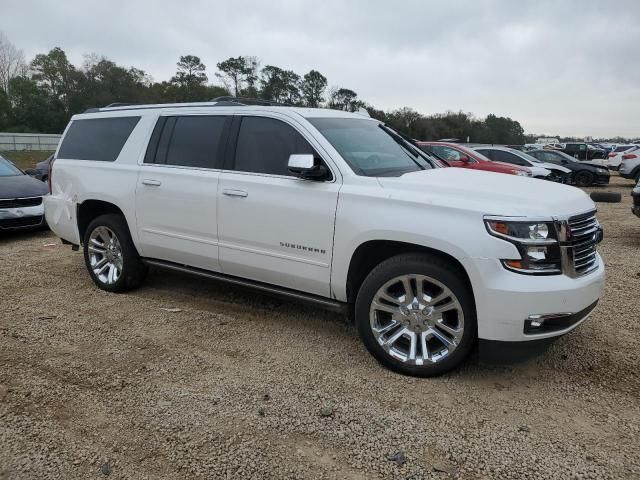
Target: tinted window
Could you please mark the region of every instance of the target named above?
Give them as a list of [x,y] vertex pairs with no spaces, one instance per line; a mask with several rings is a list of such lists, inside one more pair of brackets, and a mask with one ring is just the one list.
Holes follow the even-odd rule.
[[514,154],[501,150],[491,150],[491,157],[494,161],[498,161],[511,164],[520,165],[528,165],[526,162]]
[[397,176],[410,172],[432,168],[432,164],[422,152],[377,122],[365,119],[343,118],[310,118],[309,120],[332,145],[357,175],[372,176]]
[[[204,168],[221,168],[223,155],[222,146],[223,131],[227,117],[223,116],[182,116],[167,119],[158,147],[158,151],[156,155],[156,163],[164,163],[170,165]],[[170,138],[167,143],[166,138]]]
[[318,156],[306,140],[292,127],[281,121],[269,118],[259,117],[244,117],[241,123],[237,143],[235,161],[235,170],[249,172],[282,175],[291,175],[288,169],[288,162],[290,154],[312,154]]
[[58,158],[85,160],[108,161],[115,161],[140,118],[138,115],[134,117],[102,118],[78,120],[74,120],[68,129],[58,153]]

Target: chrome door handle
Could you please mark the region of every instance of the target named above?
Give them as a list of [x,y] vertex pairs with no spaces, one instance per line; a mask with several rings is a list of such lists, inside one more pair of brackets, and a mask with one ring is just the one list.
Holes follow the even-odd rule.
[[161,184],[161,182],[156,180],[150,179],[146,179],[142,180],[142,182],[143,185],[152,186],[160,186]]
[[224,195],[229,196],[239,197],[243,197],[243,198],[248,196],[248,192],[240,190],[228,189],[224,189],[223,192]]

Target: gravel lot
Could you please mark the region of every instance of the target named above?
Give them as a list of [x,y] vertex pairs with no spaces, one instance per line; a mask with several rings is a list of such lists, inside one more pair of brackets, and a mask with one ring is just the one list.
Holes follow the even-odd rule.
[[593,316],[581,328],[558,341],[545,356],[515,367],[484,367],[473,358],[451,375],[423,380],[399,376],[381,368],[361,345],[353,327],[341,316],[284,302],[215,283],[164,272],[152,272],[143,288],[126,295],[108,294],[93,287],[80,254],[62,245],[47,232],[0,236],[0,479],[27,478],[346,478],[440,478],[640,478],[640,322],[640,220],[630,213],[630,182],[614,177],[610,190],[623,192],[623,203],[598,205],[606,237],[601,249],[609,269],[606,293]]

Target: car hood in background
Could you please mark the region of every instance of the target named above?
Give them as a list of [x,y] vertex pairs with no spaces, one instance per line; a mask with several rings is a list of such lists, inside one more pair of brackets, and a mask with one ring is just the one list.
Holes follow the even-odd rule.
[[560,171],[564,173],[570,173],[571,171],[572,170],[564,166],[556,165],[557,164],[542,162],[544,163],[539,163],[538,165],[550,170],[556,170]]
[[0,199],[7,199],[42,196],[48,193],[48,188],[46,184],[28,175],[19,175],[15,176],[4,176],[0,177]]
[[547,217],[573,215],[596,209],[595,205],[588,195],[578,188],[552,182],[530,178],[476,170],[456,168],[442,168],[408,173],[399,177],[379,177],[378,181],[392,199],[403,201],[421,203],[427,207],[436,206],[468,211],[475,211],[483,215],[530,216],[540,216]]

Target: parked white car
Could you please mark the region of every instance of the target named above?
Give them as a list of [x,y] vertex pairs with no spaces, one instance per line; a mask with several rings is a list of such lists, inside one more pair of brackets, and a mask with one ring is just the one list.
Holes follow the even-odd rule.
[[617,170],[619,169],[623,159],[627,155],[633,153],[637,154],[639,148],[640,150],[640,145],[628,144],[630,145],[623,145],[619,146],[614,150],[610,153],[608,159],[606,159],[606,164],[610,169]]
[[596,247],[602,235],[591,199],[577,188],[522,177],[454,168],[441,168],[425,153],[376,120],[342,111],[271,106],[250,106],[228,99],[217,102],[101,108],[71,118],[51,168],[52,193],[45,198],[46,218],[55,234],[76,247],[82,245],[89,274],[99,288],[116,293],[140,286],[150,265],[229,282],[352,314],[363,343],[382,364],[406,375],[429,376],[445,372],[462,362],[479,338],[481,355],[515,358],[537,350],[578,326],[595,307],[604,287],[604,265]]
[[640,149],[635,149],[624,152],[619,169],[619,173],[621,177],[626,178],[634,179],[636,183],[640,182]]
[[541,161],[525,152],[506,147],[494,146],[475,146],[473,149],[494,161],[498,161],[526,167],[530,169],[534,178],[556,181],[562,183],[566,183],[571,170],[561,166],[546,162]]

